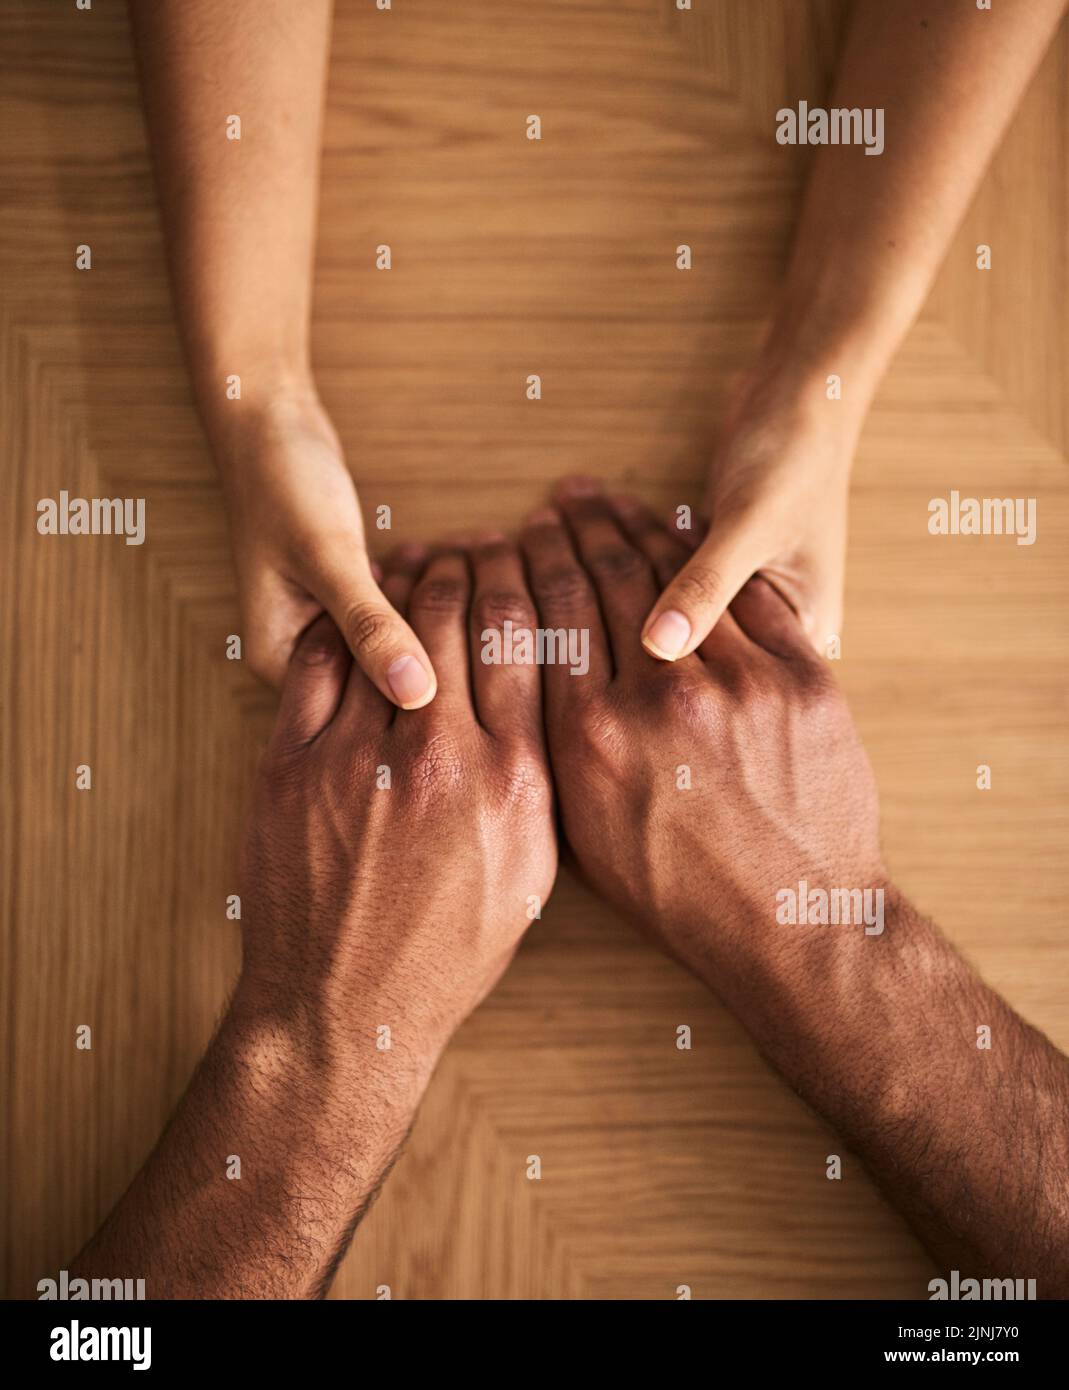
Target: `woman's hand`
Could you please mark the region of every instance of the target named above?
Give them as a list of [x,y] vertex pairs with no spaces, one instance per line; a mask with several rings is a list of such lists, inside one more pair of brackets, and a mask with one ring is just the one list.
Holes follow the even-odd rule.
[[840,634],[846,544],[849,473],[860,422],[842,401],[828,401],[817,387],[802,404],[759,385],[749,385],[733,413],[713,465],[703,507],[709,526],[686,565],[667,585],[643,625],[642,643],[653,656],[674,661],[698,649],[746,583],[754,574],[763,574],[793,606],[811,643],[823,655],[830,636]]
[[432,701],[437,687],[433,665],[417,636],[380,591],[368,556],[357,494],[331,422],[312,391],[277,395],[269,405],[243,418],[238,432],[217,449],[229,509],[247,658],[252,669],[271,684],[280,686],[299,635],[324,611],[332,617],[358,665],[385,697],[404,709],[417,709]]

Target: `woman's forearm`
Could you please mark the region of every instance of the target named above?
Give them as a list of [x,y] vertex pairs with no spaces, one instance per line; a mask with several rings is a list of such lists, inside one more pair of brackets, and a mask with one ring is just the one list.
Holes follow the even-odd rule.
[[[331,0],[242,0],[163,0],[130,5],[179,323],[199,406],[214,444],[219,445],[240,421],[281,390],[301,391],[310,385],[308,344],[322,112],[332,9]],[[235,376],[240,378],[240,399],[236,399],[232,380]]]
[[868,156],[863,145],[824,145],[817,150],[802,207],[781,302],[761,358],[765,371],[806,374],[823,385],[825,372],[843,375],[843,400],[864,407],[926,297],[955,230],[1066,7],[1066,0],[997,0],[991,10],[978,10],[972,0],[894,0],[858,0],[828,107],[884,110],[883,153]]

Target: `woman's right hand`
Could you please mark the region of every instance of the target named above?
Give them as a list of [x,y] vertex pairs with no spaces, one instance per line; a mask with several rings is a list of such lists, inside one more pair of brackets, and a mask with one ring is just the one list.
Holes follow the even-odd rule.
[[438,689],[433,666],[417,636],[381,592],[368,555],[358,497],[333,426],[313,390],[275,395],[271,404],[250,412],[217,452],[227,498],[243,622],[245,655],[253,671],[273,686],[281,685],[298,638],[321,613],[328,612],[343,635],[355,661],[385,697],[402,708],[415,709],[430,703]]

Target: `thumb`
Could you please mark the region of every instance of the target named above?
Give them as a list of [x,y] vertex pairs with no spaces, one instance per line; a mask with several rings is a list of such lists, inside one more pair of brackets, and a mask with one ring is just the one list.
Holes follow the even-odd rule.
[[418,709],[429,703],[437,692],[437,682],[433,666],[422,645],[408,624],[396,611],[382,593],[373,575],[368,557],[362,548],[328,560],[320,565],[318,597],[337,624],[356,663],[384,696],[403,709]]
[[643,627],[642,643],[652,656],[667,660],[677,660],[691,653],[704,641],[741,588],[766,559],[760,544],[760,536],[753,526],[742,523],[730,529],[719,529],[714,525],[693,556],[668,585],[651,611]]

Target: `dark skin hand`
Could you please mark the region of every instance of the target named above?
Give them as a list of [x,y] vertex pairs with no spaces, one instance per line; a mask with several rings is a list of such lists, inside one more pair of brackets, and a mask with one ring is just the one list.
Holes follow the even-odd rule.
[[[330,620],[318,620],[298,645],[261,775],[243,857],[245,956],[239,987],[221,1028],[157,1149],[71,1271],[83,1277],[145,1277],[151,1297],[307,1297],[322,1293],[403,1140],[439,1054],[457,1025],[495,984],[552,882],[557,857],[536,668],[487,665],[478,659],[483,630],[504,624],[589,630],[590,671],[544,668],[546,731],[564,826],[584,872],[734,1010],[767,1057],[859,1155],[944,1268],[979,1277],[1036,1279],[1040,1297],[1069,1296],[1069,1062],[1000,1000],[887,880],[878,846],[875,786],[844,702],[784,599],[763,580],[751,581],[698,654],[667,667],[644,654],[638,635],[644,603],[685,552],[639,505],[573,489],[528,525],[522,539],[533,604],[516,549],[503,538],[485,538],[467,554],[400,552],[383,567],[383,592],[411,621],[441,675],[439,698],[418,713],[395,712],[355,664]],[[781,924],[775,898],[797,881],[886,891],[886,929]],[[241,1156],[241,1181],[225,1177],[229,1156]],[[381,1052],[374,1038],[386,1024],[394,1045]],[[990,1029],[991,1049],[976,1048],[978,1026]],[[376,785],[384,766],[394,775],[389,792]]]
[[442,672],[438,698],[420,711],[396,711],[352,658],[334,622],[321,617],[304,633],[290,662],[276,725],[260,769],[241,862],[243,966],[227,1015],[157,1148],[104,1224],[70,1268],[77,1277],[144,1277],[149,1298],[297,1298],[321,1295],[403,1142],[437,1061],[454,1030],[494,987],[555,880],[557,850],[536,668],[484,665],[470,655],[477,634],[510,618],[528,621],[533,610],[516,546],[495,542],[471,554],[401,552],[385,582]]
[[[565,833],[586,873],[620,909],[640,918],[668,950],[700,975],[729,968],[750,915],[767,904],[767,884],[789,884],[806,875],[818,883],[834,868],[849,883],[876,885],[887,881],[878,844],[878,809],[873,778],[852,721],[825,664],[797,640],[798,626],[790,610],[764,581],[754,582],[694,655],[671,664],[654,661],[634,639],[656,573],[677,570],[687,552],[645,509],[583,491],[580,483],[561,493],[567,528],[551,513],[523,533],[524,550],[543,626],[590,627],[590,674],[580,679],[546,666],[547,721]],[[722,924],[715,938],[703,926],[710,908]],[[808,769],[804,783],[784,775],[792,765]]]
[[[696,654],[669,665],[647,656],[639,641],[642,616],[689,552],[634,499],[608,499],[582,481],[560,490],[560,508],[533,516],[520,538],[542,627],[590,630],[590,674],[573,678],[563,666],[543,668],[550,755],[565,834],[590,882],[697,975],[736,1013],[767,1057],[860,1156],[943,1268],[976,1277],[1037,1279],[1039,1297],[1069,1297],[1069,1061],[1009,1008],[889,882],[879,847],[876,785],[845,701],[789,604],[765,579],[751,579]],[[777,919],[778,894],[805,879],[811,885],[884,891],[884,930],[869,934],[863,925],[789,925]],[[990,1049],[976,1046],[980,1027],[990,1029]]]

